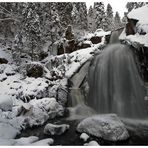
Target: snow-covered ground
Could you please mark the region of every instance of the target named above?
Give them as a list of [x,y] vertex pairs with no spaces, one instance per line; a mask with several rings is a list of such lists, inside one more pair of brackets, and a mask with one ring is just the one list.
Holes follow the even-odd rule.
[[89,48],[79,50],[69,54],[65,54],[57,56],[50,56],[45,59],[41,62],[44,68],[44,74],[41,78],[25,77],[24,78],[23,71],[21,73],[18,71],[18,67],[14,64],[11,56],[11,52],[6,49],[1,47],[0,52],[1,58],[9,59],[11,61],[7,64],[0,64],[0,90],[1,88],[0,95],[0,145],[49,145],[53,143],[53,139],[46,139],[38,142],[38,137],[32,137],[17,139],[14,138],[21,133],[21,131],[28,127],[43,125],[48,119],[52,119],[58,116],[62,116],[64,112],[64,107],[56,99],[57,91],[60,86],[66,87],[67,83],[67,79],[71,77],[84,63],[92,57],[95,51],[99,51],[99,47],[101,47],[104,43],[104,38],[101,43],[94,45]]

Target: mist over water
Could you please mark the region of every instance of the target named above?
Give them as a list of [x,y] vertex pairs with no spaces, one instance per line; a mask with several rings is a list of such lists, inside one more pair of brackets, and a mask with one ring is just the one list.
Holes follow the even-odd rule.
[[145,92],[143,81],[142,81],[136,66],[133,53],[131,49],[128,46],[120,44],[111,44],[113,45],[108,45],[102,52],[102,53],[96,56],[89,70],[89,87],[90,87],[88,99],[87,101],[89,106],[90,106],[94,109],[100,114],[105,113],[115,113],[121,117],[136,118],[145,118],[147,117],[146,108],[144,100]]

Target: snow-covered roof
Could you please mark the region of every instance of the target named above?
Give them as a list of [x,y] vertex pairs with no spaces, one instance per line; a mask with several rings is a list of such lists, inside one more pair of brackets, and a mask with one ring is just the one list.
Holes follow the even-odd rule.
[[144,24],[148,24],[148,15],[147,17],[148,11],[148,5],[145,5],[145,6],[135,9],[134,9],[128,14],[128,18],[132,19],[139,20],[139,23]]

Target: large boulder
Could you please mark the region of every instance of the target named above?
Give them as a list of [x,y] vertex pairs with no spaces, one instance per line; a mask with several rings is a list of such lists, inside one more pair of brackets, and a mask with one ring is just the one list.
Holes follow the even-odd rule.
[[64,133],[69,129],[69,125],[66,124],[56,125],[50,123],[46,125],[44,129],[44,134],[51,135],[60,135]]
[[84,132],[91,135],[98,137],[100,137],[106,140],[113,141],[118,141],[125,140],[129,138],[129,135],[127,129],[126,130],[125,126],[115,114],[106,114],[104,115],[97,115],[90,117],[87,118],[83,120],[79,123],[77,127],[77,131],[82,133]]
[[29,77],[36,77],[34,78],[42,77],[43,73],[43,66],[39,63],[35,62],[31,62],[33,63],[27,64],[26,70],[28,78]]

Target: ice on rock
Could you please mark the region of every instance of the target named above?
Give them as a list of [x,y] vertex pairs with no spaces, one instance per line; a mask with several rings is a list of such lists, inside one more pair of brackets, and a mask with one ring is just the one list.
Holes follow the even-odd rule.
[[44,129],[44,134],[51,135],[60,135],[64,133],[69,129],[69,125],[65,124],[57,125],[49,123],[49,124],[46,125]]
[[81,138],[85,143],[87,141],[89,137],[86,133],[82,133],[80,136],[80,140]]

